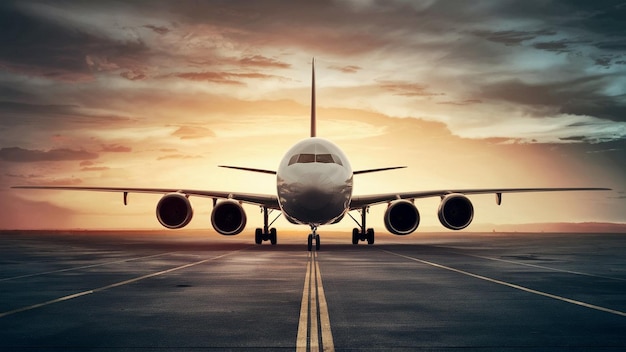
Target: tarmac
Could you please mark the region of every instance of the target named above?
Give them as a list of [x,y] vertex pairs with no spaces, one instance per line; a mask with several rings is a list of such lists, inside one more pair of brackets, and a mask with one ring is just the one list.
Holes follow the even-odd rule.
[[73,232],[0,232],[0,351],[353,351],[626,351],[626,234],[418,233],[407,236],[377,235],[375,245],[351,245],[351,233],[320,230],[321,250],[306,252],[306,232],[278,236],[278,245],[255,245],[251,230],[235,237],[222,237],[211,231],[202,232],[163,231]]

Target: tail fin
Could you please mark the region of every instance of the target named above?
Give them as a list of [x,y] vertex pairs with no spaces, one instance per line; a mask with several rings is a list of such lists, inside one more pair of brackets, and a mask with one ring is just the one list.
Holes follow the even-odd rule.
[[313,58],[312,61],[312,81],[311,102],[311,126],[310,137],[316,137],[316,108],[315,87],[315,71],[314,67],[315,63],[315,58]]

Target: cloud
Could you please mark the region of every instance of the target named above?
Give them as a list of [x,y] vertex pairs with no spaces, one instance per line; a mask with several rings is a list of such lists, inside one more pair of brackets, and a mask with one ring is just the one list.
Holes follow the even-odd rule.
[[31,162],[54,161],[64,161],[81,160],[96,159],[100,156],[95,153],[88,152],[84,150],[60,149],[53,149],[46,151],[25,149],[18,147],[0,148],[0,159],[6,161],[24,163]]
[[533,40],[539,37],[546,36],[552,36],[557,33],[553,31],[544,29],[543,30],[527,31],[512,30],[500,31],[479,30],[472,32],[472,34],[490,41],[503,44],[509,46],[522,44],[523,42]]
[[397,81],[380,81],[380,87],[385,90],[393,92],[396,95],[410,97],[430,97],[435,96],[446,95],[443,93],[437,93],[429,91],[427,86],[416,83]]
[[46,18],[46,9],[39,11],[33,10],[34,4],[9,4],[0,5],[0,41],[5,47],[10,46],[11,50],[0,50],[0,66],[7,70],[34,76],[38,76],[60,81],[75,82],[91,81],[94,77],[94,71],[115,70],[125,67],[142,66],[142,57],[147,51],[145,44],[139,40],[116,41],[106,37],[82,31],[78,28],[55,22],[52,17]]
[[541,105],[551,107],[556,111],[566,114],[583,115],[592,116],[608,120],[626,122],[626,100],[622,95],[612,96],[601,94],[602,90],[612,84],[608,76],[602,75],[594,75],[586,77],[570,79],[564,79],[552,82],[530,83],[519,80],[520,79],[499,81],[482,85],[481,97],[488,99],[498,99],[517,104],[528,105]]
[[104,166],[102,167],[85,167],[81,168],[81,171],[103,171],[110,170],[110,168],[108,167],[104,167]]
[[290,68],[291,66],[290,64],[283,62],[273,58],[269,58],[261,55],[255,55],[249,56],[243,58],[238,61],[242,66],[249,66],[277,68]]
[[241,79],[270,79],[281,78],[281,77],[274,75],[252,72],[241,73],[233,72],[202,71],[204,72],[185,72],[170,74],[163,77],[177,77],[192,81],[203,81],[229,85],[246,85]]
[[115,144],[103,144],[102,147],[101,152],[125,153],[131,152],[132,148],[131,147]]
[[439,102],[436,104],[447,105],[451,105],[464,106],[466,105],[479,104],[483,102],[479,99],[465,99],[467,100],[453,101],[445,101]]
[[151,30],[158,34],[162,35],[166,34],[170,32],[170,30],[168,27],[162,26],[148,25],[144,25],[143,27]]
[[191,139],[208,138],[215,137],[215,133],[211,130],[207,128],[199,126],[180,126],[177,130],[172,133],[172,136],[178,137],[183,140],[187,139]]
[[335,70],[345,73],[355,73],[362,69],[361,67],[354,65],[340,66],[336,65],[332,65],[328,68]]
[[189,159],[197,159],[202,158],[202,156],[196,155],[175,154],[174,154],[171,154],[163,156],[157,158],[157,160],[161,160],[178,159],[184,159],[182,160]]

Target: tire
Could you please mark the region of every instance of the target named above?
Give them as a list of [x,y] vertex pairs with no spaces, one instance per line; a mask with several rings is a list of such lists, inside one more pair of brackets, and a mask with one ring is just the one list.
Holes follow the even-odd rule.
[[258,245],[262,244],[263,239],[262,236],[262,229],[258,228],[256,228],[255,233],[255,243]]
[[359,241],[359,230],[357,228],[353,228],[352,235],[352,243],[353,245],[357,245]]
[[312,251],[313,234],[309,234],[307,244],[307,249],[308,251]]
[[269,236],[270,242],[272,245],[276,245],[277,243],[277,232],[276,228],[271,228],[270,230],[270,234]]
[[375,240],[375,235],[374,230],[373,228],[369,228],[368,230],[367,228],[367,241],[369,245],[373,245]]
[[319,251],[320,249],[320,237],[321,236],[317,235],[315,237],[316,246],[315,244],[316,251]]

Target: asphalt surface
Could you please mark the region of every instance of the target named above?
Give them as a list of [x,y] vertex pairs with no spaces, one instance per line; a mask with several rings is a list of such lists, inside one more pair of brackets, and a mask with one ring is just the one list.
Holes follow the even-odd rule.
[[626,351],[626,234],[474,234],[470,233],[416,234],[404,237],[377,235],[376,245],[352,245],[350,234],[322,234],[322,249],[315,253],[306,252],[306,232],[297,239],[279,235],[279,245],[253,245],[253,234],[229,237],[174,231],[166,232],[104,232],[88,233],[0,232],[0,351],[229,351],[318,350],[359,351]]

